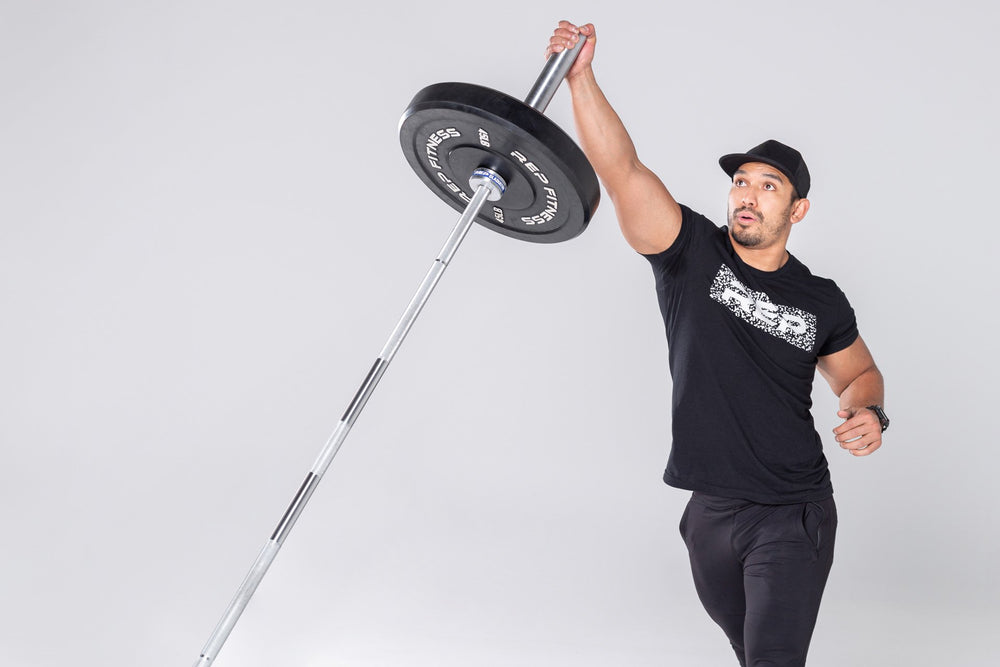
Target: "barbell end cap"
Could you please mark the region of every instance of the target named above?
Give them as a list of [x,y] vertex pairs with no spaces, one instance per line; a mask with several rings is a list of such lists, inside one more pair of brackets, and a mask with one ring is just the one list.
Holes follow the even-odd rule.
[[474,193],[480,187],[486,187],[489,191],[487,198],[488,201],[499,201],[507,189],[507,183],[498,173],[489,168],[481,167],[474,170],[472,175],[469,180],[469,184]]

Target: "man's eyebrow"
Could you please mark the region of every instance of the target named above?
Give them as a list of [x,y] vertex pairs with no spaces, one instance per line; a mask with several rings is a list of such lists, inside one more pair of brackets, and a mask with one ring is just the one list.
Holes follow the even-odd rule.
[[[778,181],[781,182],[782,176],[776,173],[764,172],[760,175],[764,177],[769,177]],[[732,176],[743,175],[748,175],[749,172],[741,169],[736,170]]]

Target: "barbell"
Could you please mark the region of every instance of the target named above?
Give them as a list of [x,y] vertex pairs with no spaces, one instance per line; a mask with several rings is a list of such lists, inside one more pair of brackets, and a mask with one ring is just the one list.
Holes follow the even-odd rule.
[[438,83],[418,91],[402,115],[398,133],[405,158],[423,182],[444,201],[463,213],[322,450],[203,648],[195,667],[207,667],[218,655],[291,530],[474,221],[507,236],[531,242],[553,243],[572,239],[584,231],[599,202],[600,190],[595,172],[576,143],[542,113],[575,60],[585,40],[579,40],[578,45],[550,57],[524,102],[486,87],[462,83]]

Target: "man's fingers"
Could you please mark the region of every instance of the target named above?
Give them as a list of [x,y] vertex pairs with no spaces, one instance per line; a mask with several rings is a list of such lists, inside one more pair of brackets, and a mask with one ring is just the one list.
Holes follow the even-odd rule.
[[857,449],[870,444],[880,439],[877,432],[857,429],[849,432],[837,439],[841,447],[847,449]]
[[[880,425],[873,413],[869,414],[861,414],[848,419],[838,426],[833,429],[833,433],[838,437],[845,433],[854,429],[870,427],[880,429]],[[843,410],[838,415],[843,417]]]
[[877,437],[869,443],[853,449],[849,449],[849,452],[854,456],[866,456],[871,454],[881,447],[882,443],[881,438]]
[[834,429],[835,439],[841,447],[856,455],[865,455],[871,453],[881,445],[881,427],[874,419],[870,419],[865,416],[850,419]]
[[[550,37],[545,54],[546,58],[573,48],[579,45],[581,56],[577,58],[573,67],[567,75],[568,78],[588,67],[593,57],[594,46],[596,38],[596,31],[593,24],[589,23],[579,26],[563,19],[558,25]],[[587,55],[582,55],[582,49],[587,48]],[[589,40],[590,44],[585,43]]]
[[547,53],[558,53],[572,47],[580,38],[579,30],[575,26],[564,21],[560,21],[560,27],[556,29],[550,39]]
[[841,443],[850,443],[866,437],[871,437],[880,433],[879,429],[870,424],[860,424],[843,430],[836,435],[836,440]]
[[561,20],[558,25],[557,32],[561,30],[565,30],[575,34],[581,34],[589,36],[592,36],[595,30],[594,25],[590,23],[579,25],[574,24],[568,21]]
[[841,448],[848,450],[853,456],[865,456],[871,454],[882,445],[882,434],[880,426],[875,419],[871,419],[866,415],[860,415],[846,421],[834,429],[835,438]]

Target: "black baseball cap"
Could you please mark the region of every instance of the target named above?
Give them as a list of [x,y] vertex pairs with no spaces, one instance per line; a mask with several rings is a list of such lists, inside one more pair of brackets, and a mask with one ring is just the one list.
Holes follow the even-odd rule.
[[770,139],[744,153],[724,155],[719,159],[719,163],[723,170],[732,178],[741,165],[751,162],[757,162],[770,165],[780,170],[789,180],[795,189],[798,196],[804,199],[807,195],[810,187],[810,177],[808,169],[799,151],[775,140]]

